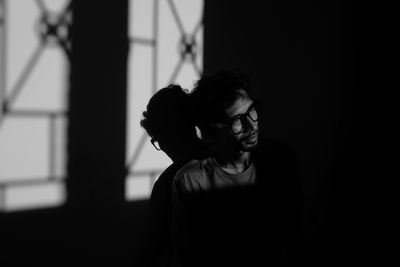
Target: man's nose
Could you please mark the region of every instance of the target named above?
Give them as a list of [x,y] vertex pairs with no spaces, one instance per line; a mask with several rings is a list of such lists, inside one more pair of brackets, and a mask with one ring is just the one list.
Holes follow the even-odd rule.
[[246,116],[244,126],[245,124],[245,128],[248,130],[254,130],[258,127],[255,126],[257,126],[257,122],[255,122],[248,116]]

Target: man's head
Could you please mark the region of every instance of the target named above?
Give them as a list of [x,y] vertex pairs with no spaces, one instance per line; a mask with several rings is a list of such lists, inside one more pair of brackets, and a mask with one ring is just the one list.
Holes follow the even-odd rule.
[[193,150],[197,147],[199,141],[197,137],[192,117],[189,115],[190,111],[188,104],[188,96],[179,85],[169,85],[168,87],[160,89],[157,93],[152,96],[147,106],[147,108],[143,113],[143,117],[140,123],[142,127],[146,130],[150,137],[153,144],[158,149],[162,150],[174,161],[179,160],[194,152]]
[[244,151],[248,151],[256,147],[258,143],[258,106],[248,94],[248,83],[242,74],[226,70],[222,70],[210,76],[201,78],[190,95],[191,102],[194,109],[195,120],[205,139],[215,143],[215,145],[229,147],[235,150]]

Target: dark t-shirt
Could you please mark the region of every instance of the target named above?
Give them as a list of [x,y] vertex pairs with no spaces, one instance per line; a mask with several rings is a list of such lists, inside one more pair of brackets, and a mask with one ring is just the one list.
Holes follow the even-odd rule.
[[302,202],[302,193],[297,161],[294,151],[288,146],[282,143],[273,141],[263,141],[253,153],[254,170],[248,169],[249,175],[256,175],[255,181],[249,178],[250,182],[219,186],[208,181],[221,180],[221,173],[217,170],[212,171],[213,163],[212,159],[206,159],[202,161],[192,161],[179,170],[173,181],[172,198],[172,231],[174,266],[298,266],[301,258],[301,230],[299,216],[300,206]]

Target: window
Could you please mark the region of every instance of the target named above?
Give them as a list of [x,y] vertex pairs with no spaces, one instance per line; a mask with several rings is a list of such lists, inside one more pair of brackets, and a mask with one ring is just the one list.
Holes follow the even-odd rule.
[[0,211],[13,211],[61,205],[65,199],[64,181],[66,169],[66,117],[67,107],[66,103],[69,46],[68,37],[68,31],[71,20],[70,1],[64,0],[39,0],[35,1],[17,0],[0,0]]
[[190,90],[193,86],[193,82],[199,78],[202,72],[203,52],[203,26],[202,22],[203,6],[203,0],[130,0],[129,23],[130,52],[128,64],[128,92],[127,163],[129,172],[126,182],[126,198],[130,200],[147,198],[150,194],[152,186],[160,174],[172,161],[161,151],[157,151],[151,144],[146,132],[140,127],[140,119],[150,97],[159,89],[172,83],[176,83]]

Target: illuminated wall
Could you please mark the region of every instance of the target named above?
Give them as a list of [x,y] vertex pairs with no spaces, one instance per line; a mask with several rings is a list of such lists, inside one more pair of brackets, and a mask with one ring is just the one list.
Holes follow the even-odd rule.
[[69,48],[68,35],[71,16],[69,1],[65,0],[0,0],[0,211],[13,211],[39,207],[57,206],[65,201],[64,180],[66,173],[66,114],[67,110],[66,97],[68,84],[67,79],[69,71]]
[[126,183],[126,198],[130,200],[147,198],[155,181],[163,170],[172,162],[163,152],[155,150],[151,144],[145,131],[141,128],[139,123],[148,101],[155,92],[171,83],[176,83],[189,90],[193,88],[193,82],[198,79],[202,72],[203,54],[203,26],[202,22],[203,6],[203,0],[132,0],[130,4],[129,37],[131,42],[128,69],[128,119],[127,162],[129,173]]
[[[0,0],[0,211],[14,211],[62,205],[67,198],[65,189],[66,167],[67,122],[68,108],[67,102],[70,47],[70,27],[72,20],[70,0]],[[130,52],[128,60],[127,139],[126,163],[128,171],[125,196],[128,201],[147,198],[156,179],[172,161],[163,153],[153,148],[146,133],[140,126],[139,121],[150,97],[159,89],[171,83],[177,83],[190,90],[203,71],[203,0],[130,0],[129,5],[129,28]]]

